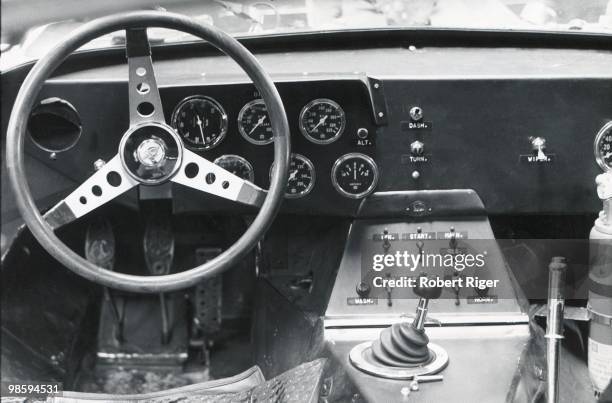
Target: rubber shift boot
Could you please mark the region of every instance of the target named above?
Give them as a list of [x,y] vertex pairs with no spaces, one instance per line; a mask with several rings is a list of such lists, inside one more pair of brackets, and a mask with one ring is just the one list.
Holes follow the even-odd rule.
[[429,341],[427,336],[424,331],[420,331],[408,324],[395,324],[388,328],[384,329],[381,333],[379,339],[372,342],[372,354],[373,358],[382,364],[397,367],[411,367],[427,363],[430,359],[430,353],[427,345]]

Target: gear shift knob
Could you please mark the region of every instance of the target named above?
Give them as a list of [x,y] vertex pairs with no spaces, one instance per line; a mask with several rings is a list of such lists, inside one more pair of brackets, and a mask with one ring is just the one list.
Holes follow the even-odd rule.
[[423,272],[417,279],[417,284],[414,288],[414,293],[418,296],[422,298],[429,299],[436,299],[440,297],[442,291],[442,287],[432,286],[428,286],[424,280],[428,280],[428,276]]
[[429,299],[436,299],[440,297],[442,291],[442,287],[431,286],[427,286],[423,284],[428,277],[424,272],[418,278],[417,285],[414,289],[415,294],[420,297],[418,302],[416,315],[412,325],[415,329],[422,331],[424,327],[428,310]]

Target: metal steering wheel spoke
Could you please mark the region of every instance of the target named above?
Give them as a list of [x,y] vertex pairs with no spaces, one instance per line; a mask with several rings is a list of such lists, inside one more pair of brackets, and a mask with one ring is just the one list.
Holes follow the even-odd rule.
[[85,215],[119,196],[139,184],[126,173],[120,160],[119,156],[115,156],[69,195],[44,214],[45,220],[54,230],[73,221]]
[[132,28],[126,30],[126,54],[128,59],[129,75],[129,104],[130,126],[151,122],[166,123],[163,108],[156,80],[151,57],[151,52],[147,34],[146,28]]
[[207,193],[244,204],[260,208],[265,199],[267,192],[252,183],[241,178],[233,174],[193,152],[186,149],[184,150],[182,166],[171,180],[174,182]]

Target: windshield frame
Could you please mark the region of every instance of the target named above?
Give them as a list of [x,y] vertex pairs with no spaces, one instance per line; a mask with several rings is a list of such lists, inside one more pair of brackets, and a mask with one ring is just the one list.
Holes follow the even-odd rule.
[[[582,49],[612,51],[612,33],[600,33],[577,31],[509,30],[445,28],[433,27],[387,27],[379,29],[353,29],[306,31],[257,35],[238,35],[234,36],[239,42],[253,52],[276,52],[317,49],[387,47],[458,47],[515,48]],[[218,55],[223,54],[205,40],[195,40],[152,44],[153,58],[164,56],[180,54],[180,57],[186,57],[185,53],[195,52],[197,56]],[[125,49],[123,44],[105,47],[81,49],[73,53],[69,59],[77,61],[81,58],[86,61],[91,56],[116,57],[125,58]],[[38,59],[32,58],[13,64],[0,62],[0,74],[34,63]]]

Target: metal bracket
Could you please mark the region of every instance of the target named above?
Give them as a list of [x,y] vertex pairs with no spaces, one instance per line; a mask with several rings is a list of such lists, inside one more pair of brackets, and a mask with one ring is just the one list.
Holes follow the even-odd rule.
[[374,121],[377,126],[384,126],[388,124],[388,114],[383,82],[381,80],[367,76],[365,82],[368,91],[369,99],[372,108]]

